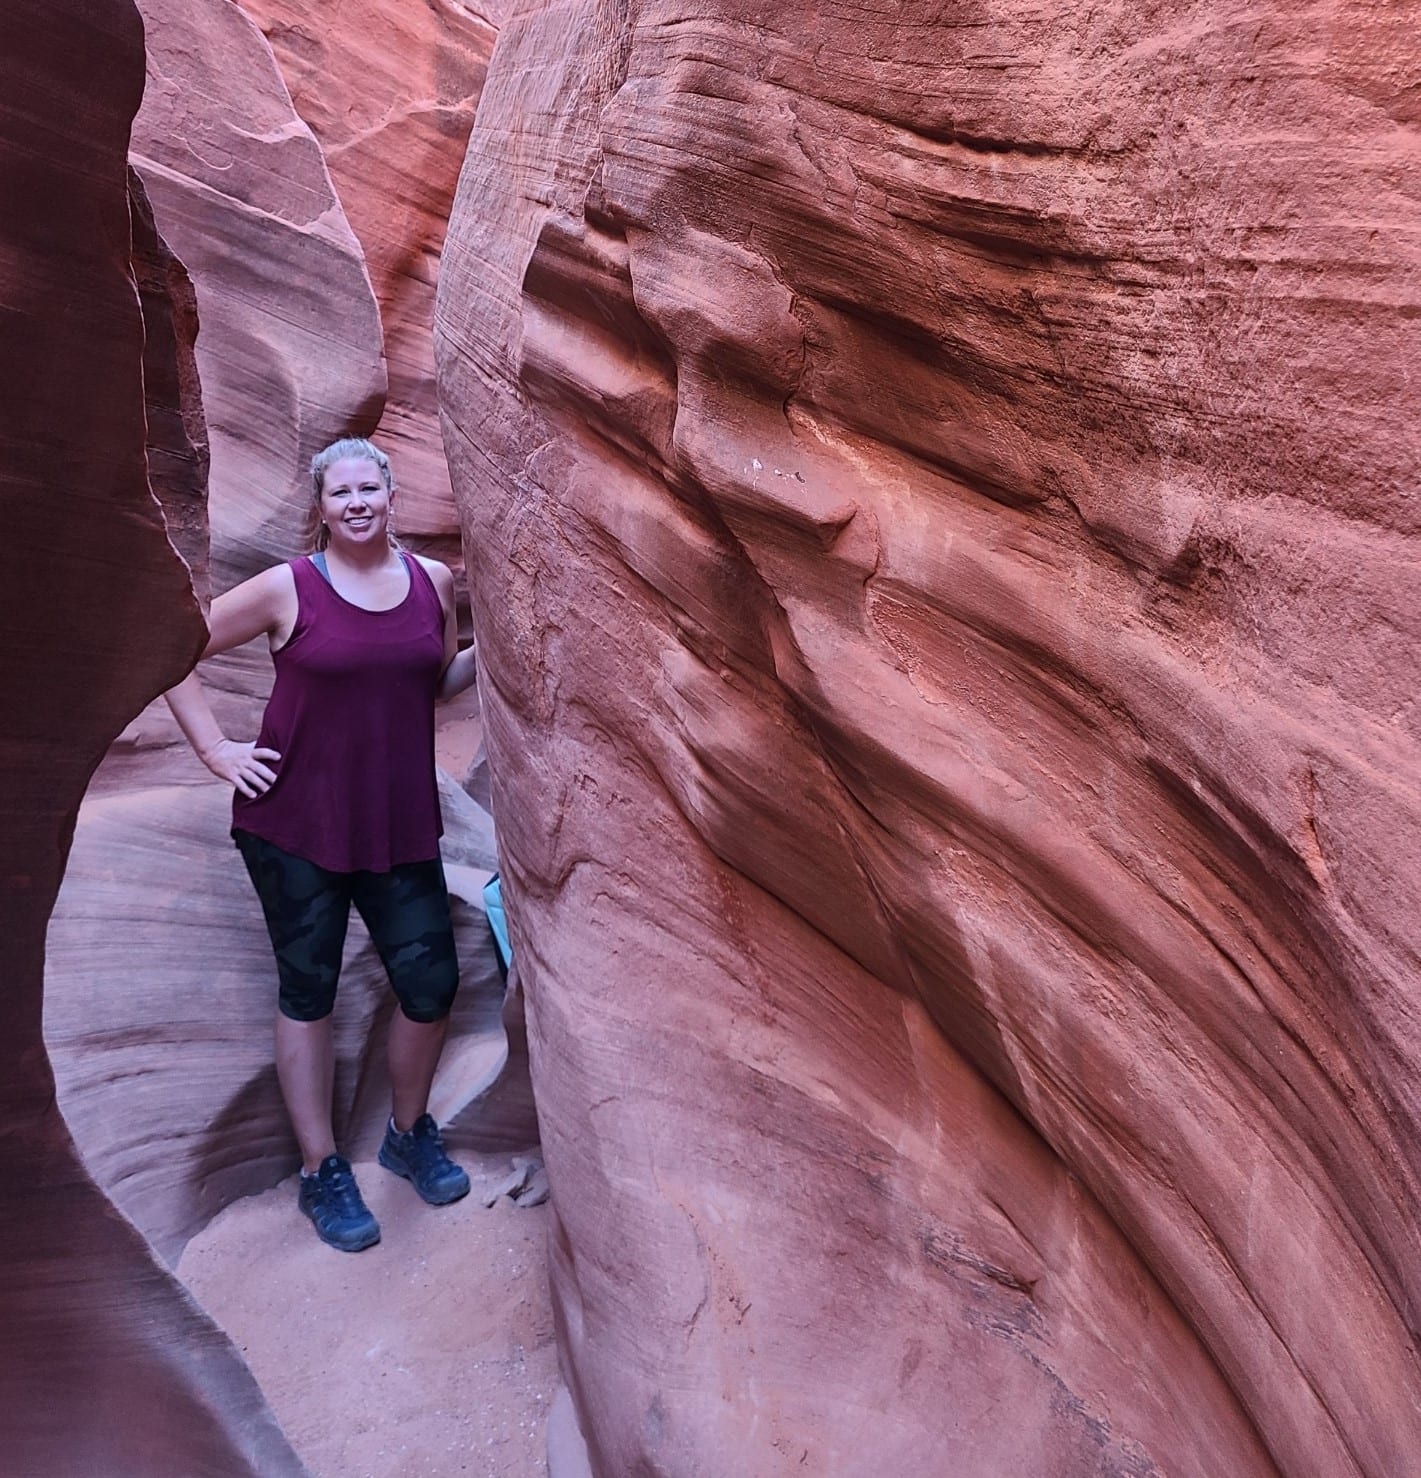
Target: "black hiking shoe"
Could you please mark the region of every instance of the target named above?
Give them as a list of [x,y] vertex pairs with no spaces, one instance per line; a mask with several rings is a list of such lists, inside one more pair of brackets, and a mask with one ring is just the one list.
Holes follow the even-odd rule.
[[421,1198],[431,1205],[444,1205],[462,1198],[470,1189],[469,1177],[463,1169],[450,1160],[444,1149],[440,1132],[432,1116],[426,1113],[417,1120],[408,1132],[399,1132],[390,1120],[378,1155],[379,1163],[390,1171],[411,1181]]
[[318,1236],[329,1245],[343,1251],[358,1252],[380,1241],[380,1226],[363,1201],[349,1162],[339,1155],[332,1154],[322,1161],[316,1173],[301,1176],[298,1201],[299,1208],[313,1223]]

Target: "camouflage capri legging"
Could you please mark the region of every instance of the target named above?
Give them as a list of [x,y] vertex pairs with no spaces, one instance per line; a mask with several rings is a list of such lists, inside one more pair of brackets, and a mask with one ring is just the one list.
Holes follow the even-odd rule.
[[241,829],[232,832],[262,905],[278,968],[280,1012],[293,1020],[316,1021],[333,1011],[351,903],[359,910],[386,970],[404,1015],[415,1022],[432,1023],[448,1015],[458,986],[458,969],[447,888],[440,859],[401,865],[388,872],[332,872]]

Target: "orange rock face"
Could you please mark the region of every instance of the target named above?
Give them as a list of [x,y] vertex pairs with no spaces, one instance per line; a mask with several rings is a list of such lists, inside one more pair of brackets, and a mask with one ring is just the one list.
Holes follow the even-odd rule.
[[[171,321],[145,324],[151,282],[141,298],[132,269],[126,147],[143,79],[143,32],[128,0],[97,0],[80,8],[21,0],[7,10],[0,64],[0,191],[9,206],[0,222],[0,291],[6,342],[0,362],[0,466],[10,558],[3,588],[5,642],[0,647],[0,849],[0,931],[5,963],[0,1000],[0,1468],[17,1475],[83,1472],[138,1478],[159,1474],[286,1475],[302,1471],[232,1346],[158,1264],[143,1241],[97,1189],[56,1108],[54,1081],[41,1032],[46,930],[86,782],[111,738],[151,696],[183,674],[203,640],[202,619],[186,570],[170,544],[145,468],[174,443],[159,433],[145,446],[145,372],[174,387],[184,373]],[[138,224],[139,254],[151,267],[162,259],[161,243]]]
[[441,387],[476,582],[495,799],[559,1228],[555,1280],[575,1404],[598,1472],[1396,1475],[1421,1451],[1416,1328],[1421,835],[1418,510],[1421,260],[1412,25],[1382,2],[1054,11],[1005,2],[972,11],[640,0],[523,6],[499,36],[445,254],[439,309]]

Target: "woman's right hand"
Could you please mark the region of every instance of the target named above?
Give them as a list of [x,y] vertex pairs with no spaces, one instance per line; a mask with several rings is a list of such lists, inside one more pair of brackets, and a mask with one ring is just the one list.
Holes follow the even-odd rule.
[[280,761],[281,756],[277,751],[267,748],[257,748],[254,743],[243,743],[224,738],[200,756],[203,762],[214,775],[230,784],[245,797],[252,798],[265,793],[275,781],[277,775],[271,765]]

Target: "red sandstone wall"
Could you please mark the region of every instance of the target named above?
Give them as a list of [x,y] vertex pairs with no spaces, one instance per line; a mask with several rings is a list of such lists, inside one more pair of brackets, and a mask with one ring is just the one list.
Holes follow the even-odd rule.
[[[297,1474],[301,1470],[234,1349],[157,1263],[145,1243],[95,1187],[60,1116],[41,1030],[46,930],[85,785],[109,741],[151,695],[182,675],[204,635],[186,568],[168,541],[145,466],[145,371],[175,386],[182,374],[168,324],[146,323],[131,265],[126,149],[143,77],[142,24],[128,0],[21,0],[7,9],[0,73],[0,302],[5,330],[0,366],[0,469],[9,556],[3,590],[5,640],[0,646],[0,849],[0,932],[5,962],[0,988],[0,1467],[8,1474],[101,1473],[112,1478]],[[146,449],[154,459],[174,443],[158,434]],[[142,244],[150,267],[162,257],[152,235]]]
[[475,589],[501,845],[529,992],[535,1075],[560,1226],[556,1272],[567,1375],[598,1472],[1398,1475],[1421,1449],[1416,1348],[1421,820],[1416,467],[1421,449],[1415,15],[1377,0],[1093,7],[756,5],[747,0],[523,0],[499,34],[446,249],[439,303],[441,396],[467,543],[481,551]]

